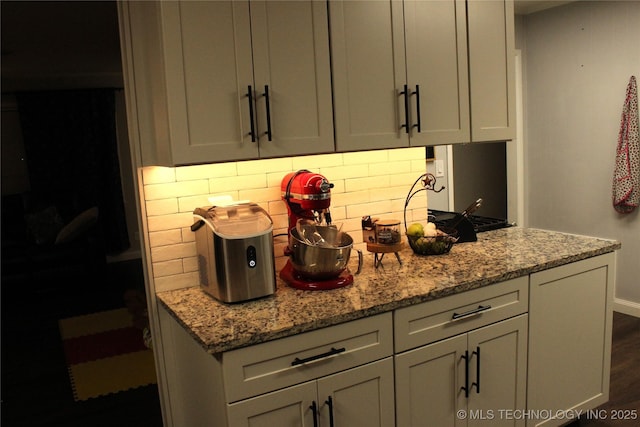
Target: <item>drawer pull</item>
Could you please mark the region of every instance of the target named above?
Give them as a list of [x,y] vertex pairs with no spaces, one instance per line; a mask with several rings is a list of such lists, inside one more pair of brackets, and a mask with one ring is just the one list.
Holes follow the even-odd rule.
[[458,313],[454,312],[452,316],[452,320],[454,320],[473,315],[487,310],[491,309],[491,305],[486,305],[484,306],[480,305],[476,308],[462,313]]
[[295,366],[313,361],[324,358],[334,355],[339,354],[346,351],[346,348],[342,347],[337,349],[332,347],[330,351],[320,354],[301,359],[296,357],[291,363],[291,366]]

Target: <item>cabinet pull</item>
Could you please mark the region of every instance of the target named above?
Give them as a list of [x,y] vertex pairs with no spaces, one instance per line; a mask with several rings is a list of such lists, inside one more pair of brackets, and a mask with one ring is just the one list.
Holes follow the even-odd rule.
[[469,357],[468,350],[465,350],[465,354],[460,358],[464,360],[465,366],[465,385],[460,389],[465,391],[465,398],[469,398]]
[[263,95],[265,98],[266,107],[266,111],[267,131],[264,133],[268,136],[268,141],[272,141],[272,130],[271,126],[270,107],[270,102],[269,89],[268,85],[264,85],[264,91]]
[[478,345],[476,349],[472,354],[473,355],[471,356],[476,355],[476,382],[472,383],[471,387],[475,386],[476,388],[476,393],[479,394],[480,392],[480,348]]
[[405,128],[406,133],[410,133],[409,114],[409,94],[408,85],[404,84],[403,91],[399,94],[404,96],[405,118],[405,123],[401,125],[400,129]]
[[332,397],[330,396],[328,396],[327,400],[324,402],[328,405],[329,411],[329,417],[330,423],[329,421],[330,427],[334,427],[334,423],[333,404]]
[[318,427],[318,416],[317,405],[315,401],[316,400],[314,400],[309,408],[310,410],[311,408],[313,419],[313,423],[314,427]]
[[252,88],[252,87],[253,86],[249,85],[247,95],[249,103],[250,125],[250,130],[251,140],[252,142],[256,142],[256,137],[254,121],[253,93]]
[[419,85],[416,85],[416,90],[411,94],[416,96],[416,106],[417,120],[417,124],[415,124],[411,127],[417,128],[417,132],[420,133],[421,131],[421,122],[420,101],[420,96]]
[[458,313],[454,312],[452,316],[452,320],[458,319],[476,314],[487,310],[491,309],[491,305],[486,305],[484,306],[480,305],[476,308],[462,313]]
[[337,348],[332,347],[331,350],[321,354],[316,355],[301,359],[296,357],[291,363],[291,366],[294,366],[306,363],[334,355],[339,354],[346,351],[344,347],[336,349]]

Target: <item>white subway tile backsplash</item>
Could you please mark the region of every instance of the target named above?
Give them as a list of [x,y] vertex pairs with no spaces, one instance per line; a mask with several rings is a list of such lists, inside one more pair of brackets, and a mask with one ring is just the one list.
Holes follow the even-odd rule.
[[230,177],[213,178],[209,180],[209,184],[210,192],[221,194],[229,191],[260,188],[265,189],[267,188],[267,182],[265,174],[253,174],[249,175],[245,175]]
[[164,246],[173,244],[182,243],[182,233],[180,229],[170,229],[172,230],[167,230],[152,232],[149,233],[149,241],[150,247]]
[[300,156],[292,158],[292,170],[306,169],[315,172],[319,172],[319,168],[343,164],[343,153],[335,153],[333,154],[314,155],[304,156]]
[[163,199],[151,200],[147,201],[146,206],[146,211],[148,216],[155,216],[174,213],[179,211],[178,204],[178,199],[174,198]]
[[171,168],[154,166],[152,167],[147,167],[142,169],[143,179],[144,185],[156,184],[163,183],[175,182],[176,178],[176,168]]
[[190,272],[188,273],[178,274],[174,275],[158,277],[154,276],[154,280],[156,292],[159,292],[173,290],[189,287],[198,286],[199,282],[198,272]]
[[209,184],[207,180],[198,180],[196,181],[190,181],[174,182],[162,184],[157,184],[145,185],[145,196],[146,200],[154,200],[172,197],[182,197],[187,196],[209,194]]
[[[281,181],[287,173],[302,169],[323,173],[334,185],[332,192],[331,211],[334,223],[339,224],[353,237],[357,248],[364,249],[361,231],[361,216],[370,215],[384,219],[392,218],[402,220],[406,195],[417,178],[426,171],[424,147],[351,153],[341,153],[181,167],[175,168],[149,167],[142,169],[143,189],[141,193],[146,209],[149,242],[156,290],[160,291],[198,285],[198,267],[194,233],[189,229],[193,221],[192,213],[195,208],[210,205],[208,198],[212,196],[229,195],[236,200],[252,200],[268,211],[274,223],[274,251],[278,271],[286,261],[284,250],[287,244],[288,219],[286,205],[281,199]],[[418,218],[425,219],[427,196],[425,192],[412,199],[407,215],[409,221]]]
[[190,242],[186,243],[182,243],[151,248],[152,262],[157,262],[166,261],[188,257],[193,257],[196,253],[196,249],[195,242]]
[[237,167],[238,175],[252,175],[258,173],[262,173],[287,172],[293,169],[292,163],[292,158],[279,158],[275,159],[269,159],[237,162]]
[[345,192],[352,192],[364,190],[370,190],[375,191],[376,187],[377,188],[383,189],[389,186],[389,176],[369,176],[361,178],[353,178],[345,179]]
[[183,266],[183,271],[186,272],[198,272],[199,265],[198,264],[198,259],[195,255],[194,257],[183,258],[182,260]]
[[176,168],[176,179],[179,181],[185,181],[203,179],[207,179],[215,177],[222,177],[237,176],[238,172],[237,163],[233,162],[229,163],[221,163],[206,165],[197,165],[193,166]]
[[179,274],[183,273],[183,263],[181,259],[174,259],[172,260],[153,263],[153,269],[155,277],[160,277]]
[[331,181],[339,179],[356,178],[361,177],[365,177],[369,176],[369,168],[367,164],[361,164],[357,165],[336,165],[324,167],[321,167],[319,172],[326,177]]
[[389,161],[389,150],[375,150],[377,151],[359,152],[352,152],[343,154],[344,160],[344,165],[362,164],[377,163],[383,163]]
[[179,213],[156,216],[148,216],[147,221],[149,232],[173,229],[178,229],[193,222],[192,211],[187,213]]

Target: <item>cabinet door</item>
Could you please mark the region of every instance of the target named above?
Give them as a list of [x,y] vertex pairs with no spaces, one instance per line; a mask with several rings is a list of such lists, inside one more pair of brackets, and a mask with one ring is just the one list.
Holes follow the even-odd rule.
[[446,1],[406,1],[404,6],[407,58],[407,81],[410,89],[415,93],[418,86],[418,95],[413,94],[411,104],[411,146],[470,142],[470,135],[466,15],[465,0],[448,0]]
[[[530,305],[528,409],[535,410],[586,410],[592,409],[608,400],[610,371],[612,320],[612,309],[615,262],[615,254],[608,254],[537,273],[531,275]],[[530,420],[529,425],[560,425],[567,420]]]
[[248,87],[253,85],[253,73],[249,3],[245,1],[225,1],[195,2],[160,2],[162,20],[168,115],[172,160],[175,165],[258,157],[258,144],[251,141]]
[[469,368],[469,377],[470,390],[467,409],[469,426],[485,425],[490,426],[524,426],[525,422],[524,418],[517,419],[505,415],[501,410],[526,410],[527,354],[527,314],[472,331],[468,334]]
[[312,403],[316,401],[316,382],[313,381],[286,388],[275,392],[269,393],[228,405],[228,425],[236,427],[302,427],[314,425],[313,414],[311,407]]
[[388,358],[323,378],[318,380],[318,403],[321,408],[320,415],[320,426],[365,426],[370,427],[395,426],[393,370],[393,358]]
[[465,361],[463,357],[467,348],[467,334],[463,334],[400,354],[395,357],[396,404],[397,426],[465,426],[467,421],[456,416],[457,410],[466,408],[466,401],[464,393],[461,389],[465,380]]
[[402,2],[394,0],[388,1],[330,1],[332,70],[334,94],[336,149],[342,151],[383,148],[407,147],[409,143],[408,134],[400,126],[406,122],[404,96],[400,94],[406,81],[405,47]]
[[514,13],[513,0],[467,0],[468,27],[471,118],[471,138],[473,142],[509,140],[515,138],[515,88]]
[[[326,3],[318,1],[251,1],[250,5],[256,97],[256,119],[260,157],[308,154],[334,151],[333,124],[327,7]],[[268,85],[269,101],[268,105],[264,87]],[[267,133],[271,130],[271,140]]]

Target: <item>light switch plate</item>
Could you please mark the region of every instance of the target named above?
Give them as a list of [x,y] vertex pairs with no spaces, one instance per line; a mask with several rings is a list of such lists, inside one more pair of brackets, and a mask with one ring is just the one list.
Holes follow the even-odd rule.
[[444,161],[442,160],[436,160],[435,163],[435,168],[436,174],[435,172],[436,177],[444,177]]

